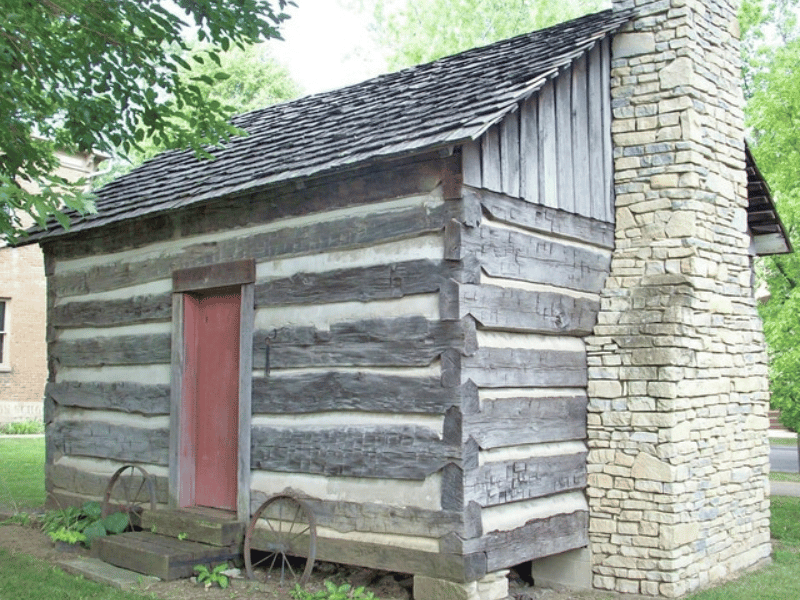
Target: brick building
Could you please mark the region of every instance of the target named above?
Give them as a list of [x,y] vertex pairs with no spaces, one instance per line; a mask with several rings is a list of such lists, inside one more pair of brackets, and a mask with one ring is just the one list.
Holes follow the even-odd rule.
[[[16,421],[42,418],[44,388],[47,377],[47,366],[45,334],[46,320],[46,286],[41,249],[35,245],[12,248],[0,243],[0,424]],[[73,181],[92,174],[103,159],[95,155],[58,153],[60,164],[59,175]]]

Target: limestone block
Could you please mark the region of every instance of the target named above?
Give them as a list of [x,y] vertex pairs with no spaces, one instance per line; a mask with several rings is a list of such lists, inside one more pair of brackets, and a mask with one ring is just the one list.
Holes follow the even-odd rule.
[[635,479],[644,479],[662,482],[672,482],[675,480],[674,467],[668,463],[664,462],[653,456],[644,452],[640,452],[636,457],[631,472],[631,476]]
[[[413,580],[413,596],[415,600],[489,600],[480,597],[477,582],[461,583],[438,579],[420,575],[414,575]],[[492,600],[500,600],[506,596],[500,596]]]
[[636,56],[653,53],[656,49],[655,35],[651,32],[643,32],[639,33],[627,32],[618,34],[613,38],[612,55],[614,59]]
[[536,585],[546,587],[565,587],[571,589],[592,589],[592,554],[588,548],[582,548],[532,561],[532,576]]
[[667,550],[671,550],[676,548],[693,542],[698,539],[700,531],[700,527],[698,523],[679,523],[681,524],[669,525],[666,524],[661,526],[660,548]]
[[697,235],[697,218],[696,213],[689,211],[679,211],[672,214],[666,226],[665,231],[670,238],[678,238],[693,237]]

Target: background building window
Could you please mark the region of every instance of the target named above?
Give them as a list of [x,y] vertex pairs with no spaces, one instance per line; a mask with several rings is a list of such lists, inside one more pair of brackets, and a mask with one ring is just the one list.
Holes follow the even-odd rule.
[[7,312],[7,307],[8,303],[7,300],[0,299],[0,366],[8,366],[8,331],[7,329],[8,325],[7,321],[8,317]]

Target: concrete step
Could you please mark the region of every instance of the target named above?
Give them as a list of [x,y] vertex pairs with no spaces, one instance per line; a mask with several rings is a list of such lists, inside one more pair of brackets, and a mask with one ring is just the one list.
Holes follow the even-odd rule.
[[158,581],[157,577],[148,576],[112,565],[97,558],[87,557],[76,557],[71,559],[58,561],[58,565],[66,572],[76,575],[80,575],[89,580],[101,583],[120,589],[145,589],[150,583]]
[[141,528],[161,535],[223,547],[242,544],[246,525],[237,521],[235,513],[207,508],[198,507],[173,510],[166,510],[144,511],[141,517]]
[[161,535],[146,531],[138,531],[104,537],[95,541],[97,557],[112,565],[147,575],[158,577],[164,580],[170,580],[189,577],[195,574],[193,569],[197,564],[212,567],[224,562],[241,558],[241,548],[238,544],[225,547],[205,544]]

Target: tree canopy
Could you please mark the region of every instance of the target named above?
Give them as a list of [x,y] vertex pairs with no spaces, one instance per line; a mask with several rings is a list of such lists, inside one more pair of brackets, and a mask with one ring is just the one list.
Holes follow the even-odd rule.
[[[221,102],[207,93],[207,86],[229,78],[226,73],[199,73],[186,77],[185,72],[209,63],[221,66],[220,52],[277,37],[288,0],[175,0],[173,9],[167,9],[160,0],[5,0],[0,32],[0,238],[14,238],[21,214],[28,214],[41,224],[51,215],[67,224],[59,205],[79,210],[91,210],[91,201],[76,187],[53,174],[58,164],[54,150],[104,152],[141,150],[146,140],[162,148],[193,148],[198,155],[209,156],[206,148],[238,133],[229,123]],[[189,29],[206,48],[192,54],[184,36]],[[41,188],[39,193],[26,192],[27,185]]]
[[[775,202],[793,247],[800,250],[800,69],[800,30],[797,23],[798,0],[747,0],[743,3],[740,19],[743,35],[743,62],[745,66],[747,102],[746,115],[752,151],[762,173],[771,186]],[[797,432],[800,427],[800,256],[793,254],[766,257],[759,262],[759,276],[769,289],[770,299],[760,306],[770,358],[770,376],[773,407],[781,410],[782,423]]]
[[375,26],[381,45],[388,54],[388,66],[392,70],[424,63],[465,50],[546,27],[600,9],[603,0],[577,0],[569,2],[554,2],[550,0],[414,0],[401,4],[384,0],[377,0],[374,5]]

